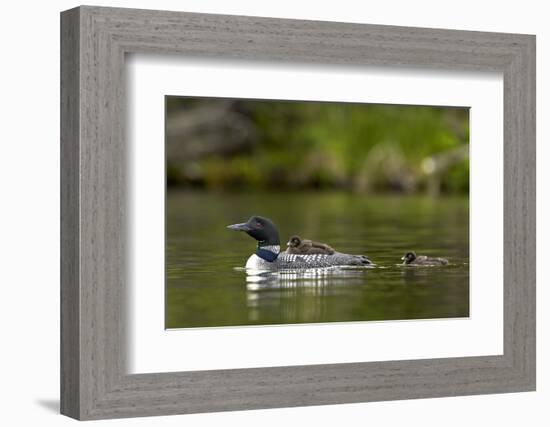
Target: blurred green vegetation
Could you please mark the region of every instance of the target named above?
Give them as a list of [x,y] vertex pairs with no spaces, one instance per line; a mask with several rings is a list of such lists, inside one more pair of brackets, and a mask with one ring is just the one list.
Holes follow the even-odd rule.
[[216,99],[207,98],[166,97],[167,181],[169,186],[196,187],[208,189],[344,189],[359,192],[389,192],[467,193],[469,188],[469,165],[468,152],[469,130],[469,108],[314,102]]

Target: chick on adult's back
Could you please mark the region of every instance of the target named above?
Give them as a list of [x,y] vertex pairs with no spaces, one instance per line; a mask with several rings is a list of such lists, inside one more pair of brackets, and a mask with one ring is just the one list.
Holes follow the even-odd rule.
[[287,253],[292,254],[318,254],[333,255],[335,251],[332,247],[327,244],[313,241],[308,239],[303,239],[298,236],[294,235],[289,240],[287,244]]

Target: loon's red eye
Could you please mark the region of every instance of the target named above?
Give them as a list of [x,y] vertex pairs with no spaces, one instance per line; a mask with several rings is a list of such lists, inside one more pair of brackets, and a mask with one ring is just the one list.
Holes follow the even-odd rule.
[[263,228],[263,226],[260,222],[256,222],[256,227],[261,228]]

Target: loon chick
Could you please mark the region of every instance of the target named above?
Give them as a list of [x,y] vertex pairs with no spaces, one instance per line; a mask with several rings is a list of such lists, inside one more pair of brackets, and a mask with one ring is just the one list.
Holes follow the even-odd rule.
[[287,244],[288,247],[286,252],[290,254],[320,254],[331,255],[335,252],[333,248],[326,244],[306,239],[302,239],[298,236],[294,235],[289,240]]
[[287,252],[280,252],[280,245],[279,234],[277,228],[273,222],[267,218],[259,216],[252,216],[246,223],[234,224],[227,227],[232,230],[239,231],[243,231],[258,241],[256,252],[249,257],[246,264],[246,269],[272,270],[318,268],[336,266],[359,266],[372,265],[372,263],[366,256],[360,255],[353,255],[336,252],[330,255],[321,254],[305,255],[301,255],[291,254]]
[[420,265],[429,266],[446,265],[449,263],[447,259],[443,258],[431,258],[423,255],[417,256],[415,252],[408,252],[401,258],[403,261],[403,265]]

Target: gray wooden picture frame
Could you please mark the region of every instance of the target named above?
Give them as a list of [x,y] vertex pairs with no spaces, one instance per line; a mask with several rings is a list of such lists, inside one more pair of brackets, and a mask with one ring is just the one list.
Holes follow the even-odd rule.
[[[329,404],[476,394],[528,391],[535,389],[535,36],[510,34],[202,14],[82,6],[61,13],[61,413],[80,420]],[[126,212],[125,99],[124,66],[126,53],[171,54],[198,57],[252,59],[359,66],[376,65],[456,70],[486,70],[504,73],[504,318],[503,355],[490,356],[184,372],[129,375],[126,370]]]

